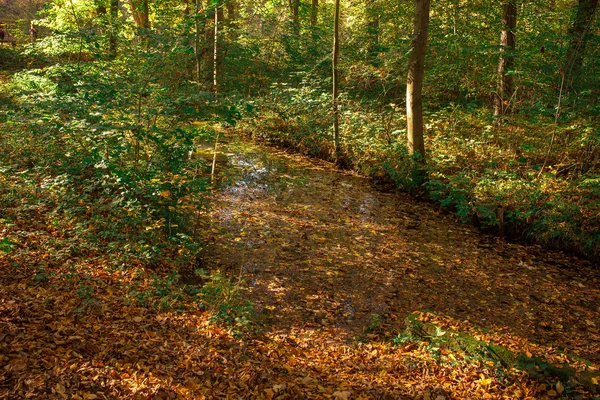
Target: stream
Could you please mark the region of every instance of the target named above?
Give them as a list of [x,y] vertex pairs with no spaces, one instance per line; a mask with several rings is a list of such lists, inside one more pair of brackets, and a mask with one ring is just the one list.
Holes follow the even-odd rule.
[[349,340],[384,325],[401,329],[407,316],[416,310],[428,310],[485,328],[518,336],[528,341],[556,347],[596,362],[600,360],[600,280],[592,265],[573,256],[536,246],[510,243],[462,224],[432,205],[417,201],[405,194],[379,192],[367,178],[345,171],[339,171],[332,164],[255,144],[232,142],[222,151],[230,157],[227,167],[218,166],[220,184],[211,216],[211,228],[207,233],[206,265],[209,270],[221,270],[242,282],[260,317],[269,329],[285,331],[299,326],[335,330],[340,337]]

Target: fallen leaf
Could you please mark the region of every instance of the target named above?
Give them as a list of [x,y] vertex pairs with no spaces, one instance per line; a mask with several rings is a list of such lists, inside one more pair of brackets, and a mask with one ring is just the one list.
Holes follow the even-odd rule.
[[350,391],[337,391],[333,393],[334,398],[337,400],[347,400],[349,399],[352,392]]
[[285,390],[286,388],[286,384],[276,384],[278,385],[274,385],[273,388],[274,393],[278,393]]
[[275,392],[271,389],[265,389],[265,395],[267,400],[270,400],[274,398]]
[[61,394],[61,395],[65,394],[66,390],[65,386],[60,383],[57,383],[55,387],[57,393]]

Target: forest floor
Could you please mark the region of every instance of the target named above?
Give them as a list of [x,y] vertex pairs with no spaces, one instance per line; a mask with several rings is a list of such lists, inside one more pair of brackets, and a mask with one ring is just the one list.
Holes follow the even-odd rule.
[[[68,258],[60,263],[53,262],[44,237],[55,235],[43,217],[33,211],[29,219],[15,223],[21,231],[29,231],[29,245],[15,253],[0,254],[0,398],[54,398],[77,399],[131,398],[193,398],[430,399],[595,398],[600,360],[600,276],[591,264],[572,256],[534,246],[511,243],[459,223],[429,204],[417,202],[404,194],[379,192],[367,178],[334,169],[331,164],[256,146],[232,144],[228,150],[230,166],[222,176],[214,205],[206,215],[205,248],[198,266],[212,274],[218,271],[230,278],[231,285],[212,280],[213,295],[233,301],[236,293],[253,304],[253,312],[229,312],[239,317],[228,324],[214,322],[215,309],[199,308],[196,300],[172,307],[149,307],[132,301],[132,285],[145,285],[153,294],[199,283],[183,273],[178,281],[163,281],[135,266],[125,269],[107,265],[103,259]],[[497,345],[538,362],[530,368],[520,368],[433,340],[420,340],[405,332],[409,315],[438,327],[437,337],[449,331],[466,333],[476,340]],[[587,380],[544,372],[550,364],[588,376]],[[239,300],[229,307],[243,309],[247,304]]]

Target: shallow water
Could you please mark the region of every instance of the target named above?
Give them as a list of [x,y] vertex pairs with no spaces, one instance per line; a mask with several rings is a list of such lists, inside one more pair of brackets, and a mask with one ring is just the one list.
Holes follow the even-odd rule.
[[401,327],[406,316],[415,310],[430,310],[486,328],[508,332],[533,342],[548,344],[593,359],[600,353],[600,280],[589,264],[575,257],[533,246],[509,243],[458,223],[429,204],[419,202],[405,195],[379,192],[366,178],[336,169],[328,163],[282,152],[271,148],[237,142],[228,145],[229,168],[220,172],[220,186],[213,215],[213,230],[221,232],[208,238],[211,268],[224,270],[246,282],[247,290],[263,319],[275,329],[288,329],[298,325],[337,328],[342,336],[353,337],[377,324]]

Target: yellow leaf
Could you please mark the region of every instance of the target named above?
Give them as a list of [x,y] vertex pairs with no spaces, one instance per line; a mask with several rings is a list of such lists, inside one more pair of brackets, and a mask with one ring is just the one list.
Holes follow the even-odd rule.
[[271,389],[265,389],[265,395],[267,400],[269,400],[273,399],[274,395],[274,391]]
[[485,386],[487,386],[491,384],[492,380],[491,378],[484,378],[483,374],[480,374],[481,378],[479,381],[480,385]]
[[562,394],[564,390],[564,388],[563,384],[559,381],[558,383],[557,381],[556,387],[556,391],[560,394]]
[[591,380],[594,385],[598,385],[599,383],[598,379],[593,377],[592,379],[591,377]]
[[57,383],[55,387],[55,388],[57,392],[58,393],[62,395],[63,394],[65,394],[66,390],[65,386],[60,383]]

